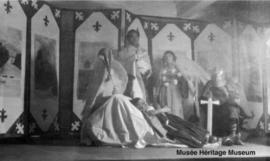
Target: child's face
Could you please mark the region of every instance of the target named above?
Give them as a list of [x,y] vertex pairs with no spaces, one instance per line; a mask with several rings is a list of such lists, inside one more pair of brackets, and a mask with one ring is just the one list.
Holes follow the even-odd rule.
[[145,109],[147,107],[147,103],[142,99],[138,100],[138,102],[136,103],[136,107],[138,107],[140,109]]
[[169,64],[173,63],[174,59],[173,61],[173,57],[172,54],[168,54],[168,52],[165,56],[165,62]]
[[133,32],[128,39],[128,41],[131,45],[136,46],[140,45],[139,44],[139,37],[137,33]]

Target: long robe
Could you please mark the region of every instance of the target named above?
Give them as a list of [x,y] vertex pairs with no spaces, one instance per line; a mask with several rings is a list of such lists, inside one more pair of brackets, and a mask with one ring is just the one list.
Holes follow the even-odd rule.
[[154,136],[154,132],[149,124],[148,124],[143,115],[130,101],[130,98],[120,94],[117,94],[110,97],[107,101],[91,114],[86,120],[85,132],[90,136],[92,140],[101,142],[102,143],[112,145],[123,145],[127,146],[130,145],[134,145],[138,142],[145,139],[150,136]]
[[[82,114],[83,116],[83,121],[81,133],[81,141],[83,144],[90,145],[93,141],[97,141],[105,144],[122,145],[135,144],[140,141],[142,141],[147,134],[153,135],[153,131],[152,129],[144,118],[142,113],[135,107],[130,103],[130,98],[122,95],[125,90],[127,82],[127,74],[125,70],[122,66],[118,61],[114,60],[110,63],[111,69],[111,75],[112,76],[108,77],[108,72],[106,66],[102,60],[98,59],[94,68],[94,75],[91,79],[85,99],[86,99],[86,102],[84,110]],[[113,95],[113,91],[115,87],[119,89],[119,94]]]
[[145,49],[144,49],[140,47],[137,48],[131,45],[128,45],[128,46],[122,49],[119,53],[119,59],[126,70],[129,78],[126,91],[124,93],[132,98],[134,98],[138,97],[143,99],[146,100],[147,96],[146,88],[145,87],[145,83],[142,76],[151,70],[151,66],[150,61],[148,54]]
[[157,84],[158,90],[158,102],[162,108],[163,107],[166,106],[170,108],[172,113],[182,118],[184,118],[183,111],[183,97],[187,97],[186,93],[187,95],[188,86],[184,78],[176,67],[169,69],[165,68],[161,69],[159,76],[159,80]]

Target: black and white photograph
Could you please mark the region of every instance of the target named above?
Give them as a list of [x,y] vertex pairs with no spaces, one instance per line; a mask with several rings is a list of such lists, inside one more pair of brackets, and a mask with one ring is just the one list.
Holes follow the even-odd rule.
[[0,161],[93,161],[124,160],[128,161],[193,160],[252,160],[267,161],[270,157],[270,0],[0,0]]

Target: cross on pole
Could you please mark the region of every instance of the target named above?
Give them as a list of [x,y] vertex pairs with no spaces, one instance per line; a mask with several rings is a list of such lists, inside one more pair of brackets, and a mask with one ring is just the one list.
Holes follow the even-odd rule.
[[208,131],[211,136],[212,134],[212,130],[213,114],[213,105],[220,105],[220,101],[218,100],[213,101],[211,97],[207,100],[201,100],[200,103],[203,104],[207,104],[207,131]]
[[11,10],[13,7],[11,5],[9,0],[3,5],[5,6],[5,10],[7,14],[11,12]]
[[0,116],[2,124],[3,123],[7,117],[7,115],[5,115],[6,111],[2,108],[1,112],[0,110]]
[[100,21],[96,21],[96,22],[93,26],[94,30],[97,32],[101,29],[99,28],[103,26],[98,22]]
[[168,36],[169,40],[172,41],[173,41],[174,37],[175,37],[172,33],[171,31]]

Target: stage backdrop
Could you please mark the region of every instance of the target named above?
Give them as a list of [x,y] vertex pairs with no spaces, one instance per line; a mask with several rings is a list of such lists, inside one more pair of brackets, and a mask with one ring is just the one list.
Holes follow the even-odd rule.
[[[264,120],[262,101],[262,86],[263,80],[261,66],[263,51],[261,44],[265,43],[256,25],[246,24],[237,21],[237,26],[233,28],[231,20],[225,21],[219,24],[195,20],[139,15],[126,11],[122,14],[122,9],[82,10],[70,10],[53,7],[42,2],[23,0],[16,1],[4,0],[0,2],[0,36],[1,50],[8,50],[8,61],[3,64],[0,76],[0,134],[24,134],[26,125],[31,135],[36,135],[60,132],[59,118],[64,117],[70,120],[69,127],[69,132],[79,132],[81,123],[81,113],[85,102],[82,98],[89,83],[93,63],[99,50],[104,47],[111,47],[116,53],[120,48],[123,40],[121,36],[131,29],[137,29],[140,33],[140,45],[148,51],[154,72],[152,78],[148,81],[147,88],[152,100],[155,93],[153,88],[161,63],[161,57],[167,49],[174,52],[178,58],[177,63],[183,71],[192,76],[197,76],[204,83],[209,79],[210,71],[215,68],[223,68],[230,76],[235,75],[244,88],[249,107],[255,114],[255,118],[248,122],[248,128],[254,128],[260,126],[260,120]],[[74,69],[72,63],[69,69],[74,71],[73,87],[67,90],[73,94],[73,108],[67,108],[72,115],[59,114],[59,110],[64,106],[58,102],[64,99],[58,95],[62,85],[58,83],[63,72],[63,68],[59,68],[59,55],[64,58],[65,53],[60,53],[60,42],[68,38],[74,40]],[[61,20],[63,11],[74,15],[70,31],[74,31],[75,35],[71,37],[60,37],[61,30],[60,26],[64,24]],[[184,115],[187,120],[196,112],[193,102],[194,96],[190,94],[185,102]],[[31,90],[29,99],[26,91],[26,99],[24,86],[27,82]],[[25,68],[31,66],[29,77],[25,77]],[[23,119],[24,109],[27,109],[27,119]],[[30,100],[30,107],[24,107],[24,103]]]
[[[181,70],[194,76],[196,70],[190,69],[190,65],[194,63],[195,56],[194,53],[194,48],[193,44],[195,39],[205,27],[206,23],[201,21],[193,20],[189,20],[174,18],[154,17],[150,16],[136,15],[130,12],[126,11],[125,16],[125,30],[126,32],[132,29],[138,30],[140,34],[140,46],[147,50],[150,56],[153,70],[153,74],[147,85],[148,92],[152,101],[154,101],[155,95],[155,90],[154,86],[158,78],[158,74],[162,65],[161,59],[165,51],[169,50],[175,53],[177,59],[177,63]],[[189,96],[184,102],[185,106],[184,111],[184,115],[185,119],[189,120],[194,114],[196,110],[192,101],[191,101],[195,97],[189,94]],[[201,75],[207,74],[200,66]]]
[[26,40],[26,16],[18,1],[4,0],[0,2],[0,21],[1,19],[0,28],[0,63],[0,105],[0,135],[7,134],[7,136],[16,135],[20,135],[24,134],[24,124],[23,120],[24,108],[24,94],[25,62]]
[[[189,68],[191,63],[185,63],[192,59],[203,70],[196,68],[199,73],[207,73],[205,74],[196,74],[207,79],[215,68],[225,70],[228,75],[238,81],[242,85],[245,92],[247,103],[245,107],[246,108],[254,113],[255,117],[249,121],[246,125],[247,128],[252,129],[256,128],[263,113],[262,94],[262,79],[261,62],[262,44],[264,43],[258,34],[256,25],[244,24],[236,20],[237,24],[233,26],[233,19],[228,19],[213,23],[212,22],[208,22],[175,18],[153,17],[154,16],[137,15],[127,11],[125,13],[125,32],[131,29],[137,29],[140,33],[140,45],[144,48],[148,50],[152,63],[154,73],[150,85],[148,85],[148,91],[154,97],[155,93],[152,87],[153,85],[153,80],[157,80],[157,73],[161,65],[161,57],[166,50],[170,50],[174,52],[179,59],[176,61],[183,71],[189,71],[188,74],[193,72]],[[185,102],[184,114],[186,119],[187,119],[194,114],[194,106],[192,103],[191,96],[190,99]]]
[[86,100],[83,100],[87,87],[89,83],[89,77],[91,77],[93,63],[97,57],[97,54],[99,50],[105,47],[112,48],[116,53],[120,48],[120,38],[121,16],[121,10],[117,9],[107,9],[105,10],[97,10],[91,11],[79,10],[74,12],[75,16],[74,15],[75,47],[75,60],[74,79],[73,112],[74,112],[70,129],[71,132],[78,132],[80,128],[81,122],[81,113],[83,109]]
[[32,18],[31,25],[31,95],[30,99],[31,103],[30,105],[29,126],[29,132],[31,135],[38,134],[43,134],[49,132],[55,132],[59,131],[57,123],[58,104],[59,74],[59,29],[58,24],[56,20],[59,15],[55,14],[54,9],[49,7],[48,5],[44,4],[35,14]]

